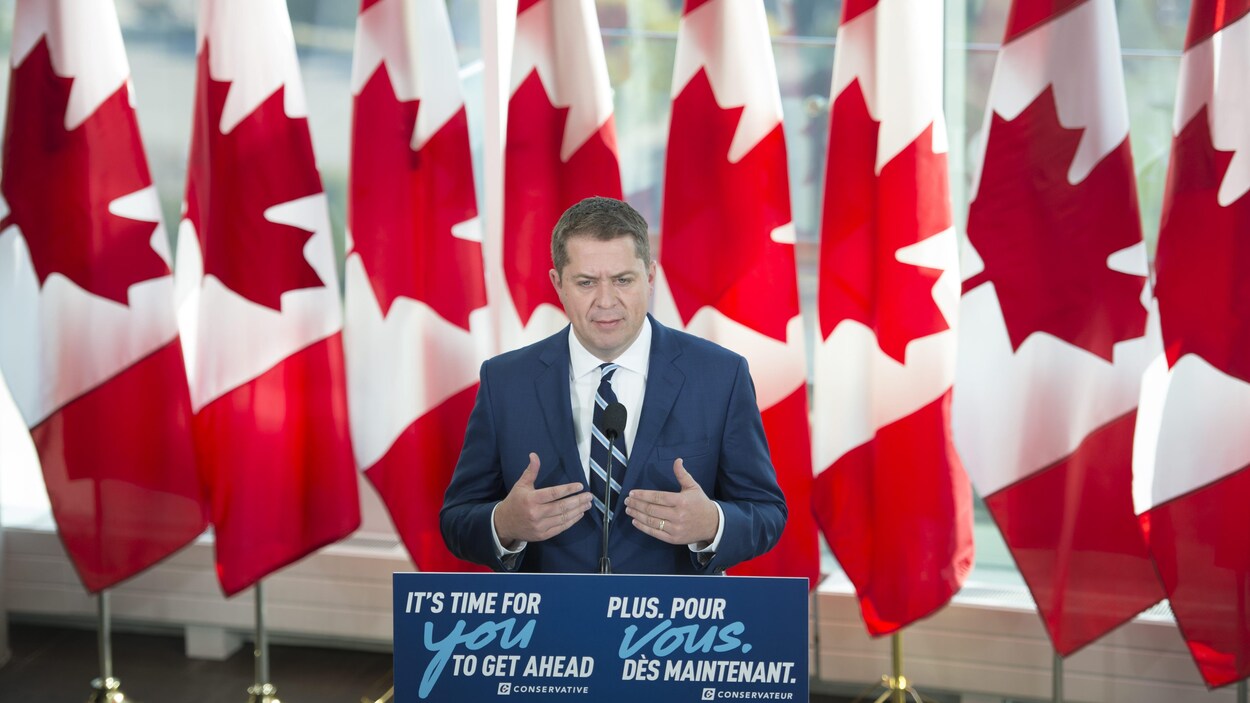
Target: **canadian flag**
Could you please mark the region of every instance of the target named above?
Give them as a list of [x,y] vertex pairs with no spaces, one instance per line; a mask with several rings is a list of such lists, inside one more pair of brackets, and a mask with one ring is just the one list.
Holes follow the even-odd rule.
[[1138,428],[1134,497],[1142,526],[1181,632],[1206,683],[1214,688],[1250,676],[1250,626],[1246,612],[1250,574],[1250,435],[1245,428],[1250,412],[1250,230],[1250,104],[1250,1],[1197,0],[1192,4],[1173,123],[1174,134],[1156,260],[1156,292],[1165,352],[1147,373]]
[[805,576],[814,588],[819,572],[816,529],[809,502],[812,478],[803,330],[800,315],[781,102],[763,3],[738,0],[687,0],[678,30],[661,229],[662,244],[654,307],[658,319],[727,347],[748,359],[774,464],[790,511],[780,544],[768,553],[736,568],[734,573]]
[[1056,652],[1067,656],[1129,619],[1163,596],[1132,508],[1132,446],[1142,374],[1159,347],[1147,324],[1147,269],[1128,138],[1129,126],[1114,0],[1092,0],[1062,4],[1015,1],[991,83],[984,129],[984,156],[969,215],[954,401],[954,433],[962,460],[1002,534],[1034,598]]
[[36,445],[59,535],[85,587],[92,592],[109,587],[149,567],[194,539],[206,526],[190,431],[190,405],[175,317],[169,243],[138,130],[122,36],[112,0],[19,0],[14,18],[8,107],[4,138],[0,210],[0,366]]
[[196,448],[215,532],[218,576],[226,595],[233,595],[270,573],[355,530],[360,520],[356,476],[349,436],[341,338],[342,319],[326,200],[315,164],[291,26],[284,0],[205,0],[199,5],[197,82],[184,217],[180,227],[176,261],[179,313],[189,376]]
[[819,334],[815,354],[813,454],[818,471],[812,493],[815,515],[834,553],[856,589],[867,630],[874,635],[888,634],[944,606],[961,586],[973,563],[971,486],[953,447],[950,430],[950,398],[955,369],[956,317],[959,296],[958,255],[947,175],[947,142],[942,107],[942,5],[929,0],[884,0],[844,6],[836,45],[829,150],[824,199],[819,280]]
[[476,205],[467,117],[458,79],[455,46],[444,0],[364,0],[358,20],[352,82],[354,105],[348,211],[349,252],[346,261],[344,342],[353,446],[357,463],[380,494],[415,564],[426,571],[462,571],[482,568],[451,557],[442,539],[438,517],[445,490],[455,466],[476,393],[478,365],[490,351],[480,231]]
[[501,263],[507,301],[501,301],[500,342],[504,351],[544,338],[568,324],[548,274],[552,266],[550,243],[552,230],[562,213],[570,206],[589,196],[622,197],[611,89],[593,0],[518,0],[503,162],[503,223]]

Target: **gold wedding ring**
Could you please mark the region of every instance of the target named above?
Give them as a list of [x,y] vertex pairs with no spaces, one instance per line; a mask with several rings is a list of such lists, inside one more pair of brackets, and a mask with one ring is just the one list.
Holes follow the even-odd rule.
[[662,532],[663,532],[667,522],[666,520],[661,520],[657,529]]

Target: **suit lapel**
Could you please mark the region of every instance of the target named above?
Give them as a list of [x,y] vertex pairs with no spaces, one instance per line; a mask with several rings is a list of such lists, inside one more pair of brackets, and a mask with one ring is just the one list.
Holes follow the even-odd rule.
[[559,456],[561,476],[538,487],[575,482],[586,484],[586,477],[580,461],[575,437],[570,398],[569,377],[568,326],[564,334],[554,335],[539,359],[547,366],[535,379],[535,389],[552,444]]
[[[645,470],[645,465],[652,453],[661,431],[667,421],[684,382],[684,374],[674,365],[674,361],[680,354],[675,335],[652,318],[652,342],[645,393],[638,429],[629,458],[629,465],[622,488],[625,495],[636,486]],[[618,504],[618,510],[624,509]]]

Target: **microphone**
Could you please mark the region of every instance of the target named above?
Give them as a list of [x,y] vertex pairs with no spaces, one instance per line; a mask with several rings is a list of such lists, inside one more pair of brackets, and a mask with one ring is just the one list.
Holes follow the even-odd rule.
[[606,475],[604,494],[602,500],[605,508],[602,521],[602,542],[600,566],[600,574],[612,574],[610,560],[608,553],[611,507],[610,497],[612,480],[613,448],[615,439],[623,433],[627,419],[627,411],[624,405],[619,402],[614,402],[606,406],[602,418],[603,430],[609,444],[608,459],[605,469]]
[[619,436],[624,430],[627,420],[627,410],[625,406],[619,402],[613,402],[605,408],[603,416],[603,427],[605,435],[611,440]]

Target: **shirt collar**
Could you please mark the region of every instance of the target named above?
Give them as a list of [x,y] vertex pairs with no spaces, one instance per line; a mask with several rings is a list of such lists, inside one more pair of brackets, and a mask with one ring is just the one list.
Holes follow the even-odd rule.
[[[612,362],[623,368],[636,373],[645,378],[648,369],[652,334],[652,327],[648,318],[644,318],[644,322],[636,339],[619,357]],[[572,378],[577,379],[592,371],[597,371],[599,366],[604,362],[587,350],[580,342],[571,328],[569,332],[570,368]]]

